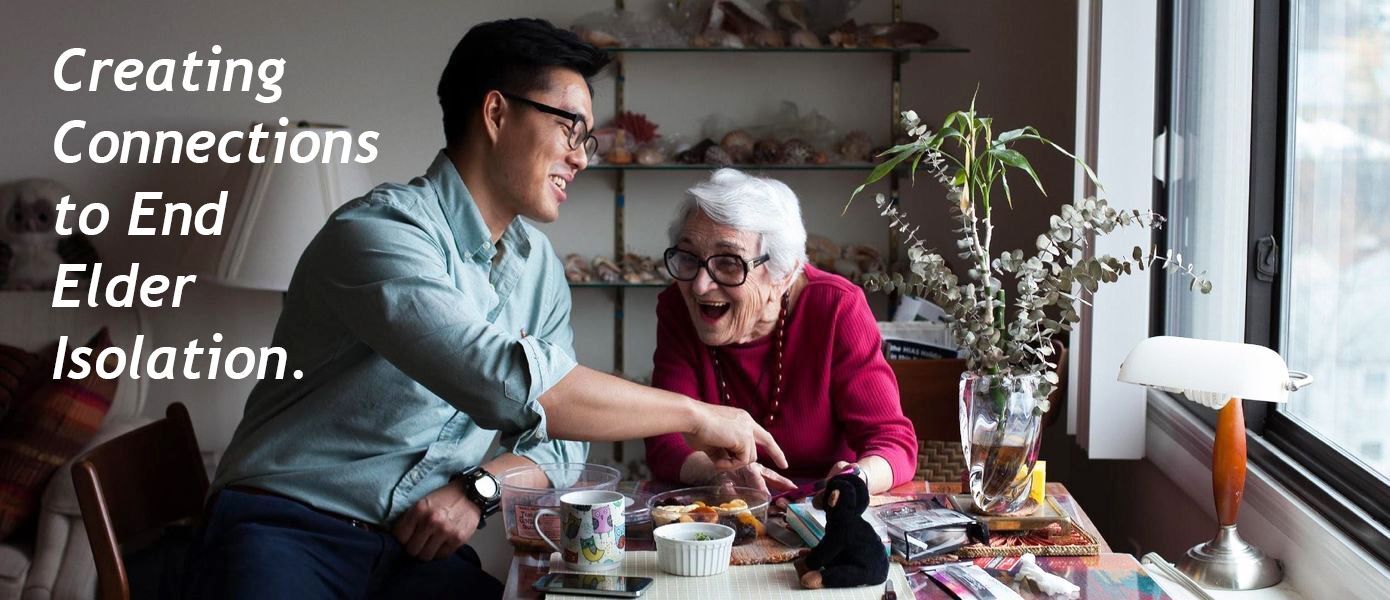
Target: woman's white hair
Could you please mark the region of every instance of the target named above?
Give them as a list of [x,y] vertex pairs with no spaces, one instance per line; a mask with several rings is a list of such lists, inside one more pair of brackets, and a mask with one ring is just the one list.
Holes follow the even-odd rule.
[[672,247],[679,241],[684,224],[698,211],[717,224],[758,234],[760,246],[759,253],[769,254],[767,267],[775,280],[799,273],[807,258],[805,247],[807,238],[797,197],[787,185],[774,179],[752,176],[732,168],[721,168],[709,178],[688,190],[668,231]]

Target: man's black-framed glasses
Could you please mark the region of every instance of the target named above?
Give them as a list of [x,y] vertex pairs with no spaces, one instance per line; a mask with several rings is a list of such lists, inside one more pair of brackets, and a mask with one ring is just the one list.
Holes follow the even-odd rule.
[[520,96],[505,92],[500,92],[505,98],[528,105],[541,112],[557,116],[570,122],[566,127],[567,131],[569,148],[573,150],[578,149],[582,146],[588,158],[593,159],[596,154],[598,142],[596,138],[590,134],[588,124],[581,115],[542,103]]
[[744,284],[750,271],[754,268],[767,262],[771,256],[764,254],[750,260],[734,254],[718,254],[702,259],[692,253],[672,247],[665,250],[664,257],[666,268],[673,278],[680,281],[693,281],[697,276],[701,268],[706,269],[713,281],[720,285],[728,287],[736,287]]

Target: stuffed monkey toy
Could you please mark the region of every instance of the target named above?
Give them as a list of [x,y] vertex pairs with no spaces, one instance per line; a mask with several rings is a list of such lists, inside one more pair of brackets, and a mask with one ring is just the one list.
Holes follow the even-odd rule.
[[803,558],[798,560],[795,565],[803,587],[810,589],[826,587],[835,588],[882,584],[888,576],[888,558],[880,537],[862,515],[869,505],[868,485],[858,476],[850,474],[837,476],[829,480],[826,486],[813,500],[813,506],[826,512],[827,518],[824,538]]

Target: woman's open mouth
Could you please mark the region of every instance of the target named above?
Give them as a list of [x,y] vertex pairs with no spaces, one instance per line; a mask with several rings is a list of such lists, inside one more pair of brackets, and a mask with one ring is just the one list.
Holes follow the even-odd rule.
[[729,311],[731,304],[727,302],[714,302],[698,301],[697,304],[701,316],[708,322],[716,322],[721,318]]

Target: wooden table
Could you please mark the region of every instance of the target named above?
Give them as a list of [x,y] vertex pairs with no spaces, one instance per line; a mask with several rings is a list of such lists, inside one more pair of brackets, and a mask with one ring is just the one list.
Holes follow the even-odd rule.
[[[1062,484],[1048,483],[1047,490],[1070,515],[1076,524],[1096,538],[1102,554],[1091,557],[1041,557],[1037,560],[1044,568],[1073,582],[1082,588],[1081,598],[1109,598],[1143,600],[1159,600],[1169,598],[1155,582],[1144,575],[1137,560],[1131,554],[1114,554],[1089,517]],[[537,598],[542,597],[530,588],[549,568],[549,552],[520,551],[515,554],[506,583],[504,598]],[[923,600],[951,600],[948,594],[917,569],[908,568],[908,578],[913,590],[898,590],[899,598],[913,597]],[[910,482],[889,491],[893,496],[911,496],[929,493],[959,493],[960,483]],[[1024,586],[1018,590],[1026,599],[1042,599],[1046,596],[1031,593],[1031,586]]]

